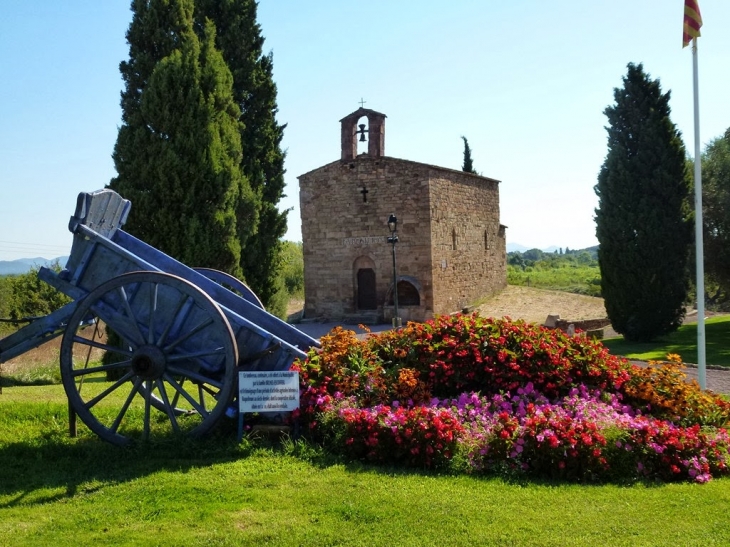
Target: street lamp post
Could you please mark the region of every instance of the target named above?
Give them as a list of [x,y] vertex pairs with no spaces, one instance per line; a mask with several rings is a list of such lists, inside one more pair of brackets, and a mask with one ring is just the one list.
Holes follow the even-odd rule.
[[397,233],[397,218],[394,214],[390,214],[388,221],[388,227],[391,233],[391,234],[387,239],[388,243],[392,244],[393,279],[394,316],[392,322],[394,328],[398,329],[401,325],[400,318],[398,314],[398,288],[396,262],[396,244],[399,240]]

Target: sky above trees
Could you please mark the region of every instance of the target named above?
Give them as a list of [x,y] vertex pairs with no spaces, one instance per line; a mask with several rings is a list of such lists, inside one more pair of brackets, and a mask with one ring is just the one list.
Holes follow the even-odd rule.
[[[613,103],[613,88],[621,86],[628,62],[638,63],[671,94],[672,115],[690,152],[694,146],[691,50],[681,48],[682,1],[575,0],[506,2],[413,0],[368,2],[261,0],[258,15],[267,51],[273,51],[280,123],[286,123],[283,146],[287,151],[286,197],[279,206],[290,209],[287,240],[301,239],[297,176],[340,158],[339,120],[361,105],[386,114],[385,155],[461,170],[464,136],[468,139],[476,171],[500,181],[502,223],[508,226],[507,241],[541,249],[553,245],[575,249],[596,245],[594,215],[597,199],[592,189],[606,154],[605,108]],[[0,70],[4,78],[0,91],[0,260],[39,256],[50,258],[69,253],[71,238],[66,226],[78,193],[103,188],[115,174],[111,155],[121,120],[119,63],[129,56],[125,36],[131,17],[128,0],[9,1],[0,20]],[[730,4],[723,0],[699,0],[704,22],[699,42],[700,138],[705,144],[730,127],[727,56],[730,46]]]

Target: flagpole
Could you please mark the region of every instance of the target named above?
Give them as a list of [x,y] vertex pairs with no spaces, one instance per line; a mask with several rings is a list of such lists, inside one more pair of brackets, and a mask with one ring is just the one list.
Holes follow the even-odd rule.
[[703,238],[702,195],[701,164],[699,113],[698,70],[697,45],[697,39],[695,36],[692,41],[693,75],[694,109],[694,142],[695,146],[694,161],[695,201],[695,231],[696,253],[696,290],[697,312],[697,341],[698,373],[700,388],[706,390],[706,363],[705,340],[705,304]]

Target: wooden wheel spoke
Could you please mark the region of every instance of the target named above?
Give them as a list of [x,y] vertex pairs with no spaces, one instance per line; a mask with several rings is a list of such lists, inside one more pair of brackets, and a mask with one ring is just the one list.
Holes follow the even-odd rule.
[[76,335],[73,339],[74,342],[83,345],[103,350],[108,352],[115,353],[129,357],[132,357],[133,352],[127,349],[122,348],[108,345],[103,343],[93,341],[93,340]]
[[165,410],[170,420],[173,430],[177,433],[181,432],[175,415],[174,408],[170,403],[164,384],[159,378],[155,382],[161,398],[164,405]]
[[222,388],[222,384],[203,375],[196,372],[187,370],[180,368],[172,366],[168,366],[167,369],[168,372],[179,376],[186,377],[192,380],[202,384],[208,384],[220,389]]
[[87,410],[91,408],[108,395],[117,389],[122,385],[132,378],[134,372],[130,371],[123,376],[113,384],[95,397],[86,402],[84,406]]
[[181,396],[187,400],[200,415],[204,418],[208,416],[208,413],[203,403],[201,406],[202,399],[201,402],[195,401],[191,395],[173,378],[169,374],[165,373],[163,377]]
[[213,318],[209,318],[202,322],[197,326],[189,331],[186,332],[176,340],[170,344],[165,347],[164,350],[167,353],[186,340],[190,338],[204,329],[213,323]]
[[73,370],[71,374],[75,377],[83,376],[99,372],[105,372],[118,369],[127,367],[131,364],[131,360],[120,361],[120,362],[92,367]]
[[[175,391],[171,404],[172,407],[175,408],[177,407],[177,404],[179,400],[180,394],[178,391]],[[183,376],[179,384],[181,388],[182,388],[187,378]]]
[[190,299],[190,297],[186,294],[182,294],[176,305],[175,309],[171,315],[167,325],[157,341],[157,345],[162,347],[165,343],[170,332],[175,322],[183,308]]
[[128,317],[132,322],[135,331],[138,336],[136,343],[139,345],[143,342],[145,338],[140,329],[139,324],[129,302],[129,298],[126,291],[124,286],[120,286],[118,291],[125,311]]
[[155,283],[152,290],[150,292],[150,315],[148,328],[148,332],[147,343],[151,345],[154,341],[155,326],[158,302],[158,297],[159,283]]
[[142,382],[141,378],[137,378],[134,382],[133,387],[126,399],[123,405],[109,429],[112,433],[116,433],[120,424],[128,409],[134,397],[137,393]]
[[167,363],[191,359],[197,359],[203,357],[210,356],[223,355],[226,348],[220,347],[214,349],[192,353],[176,354],[167,358]]

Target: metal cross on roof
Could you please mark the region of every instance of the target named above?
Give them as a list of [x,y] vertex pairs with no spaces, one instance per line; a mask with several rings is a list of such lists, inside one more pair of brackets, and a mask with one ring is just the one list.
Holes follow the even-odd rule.
[[365,106],[363,105],[367,102],[365,101],[361,98],[360,102],[361,108]]

